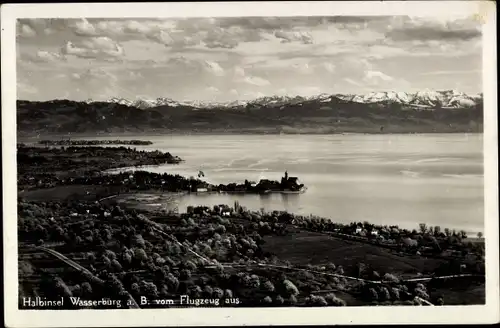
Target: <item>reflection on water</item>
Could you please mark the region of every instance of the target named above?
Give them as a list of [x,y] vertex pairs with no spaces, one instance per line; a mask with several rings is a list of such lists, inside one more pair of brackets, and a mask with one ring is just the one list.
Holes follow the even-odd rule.
[[151,171],[196,176],[200,169],[205,173],[205,180],[212,183],[242,182],[246,179],[256,181],[262,178],[279,179],[286,169],[291,176],[296,176],[309,187],[306,193],[298,195],[227,195],[221,194],[199,195],[187,195],[176,201],[182,211],[189,205],[233,204],[236,199],[244,206],[256,210],[287,210],[295,213],[320,215],[341,222],[362,221],[366,220],[383,224],[395,224],[411,228],[417,227],[419,222],[475,232],[483,230],[483,174],[482,135],[452,134],[426,134],[422,135],[329,135],[325,136],[303,135],[185,136],[141,136],[136,138],[154,141],[153,145],[135,147],[140,149],[168,151],[183,158],[185,162],[179,165],[166,165],[146,168]]

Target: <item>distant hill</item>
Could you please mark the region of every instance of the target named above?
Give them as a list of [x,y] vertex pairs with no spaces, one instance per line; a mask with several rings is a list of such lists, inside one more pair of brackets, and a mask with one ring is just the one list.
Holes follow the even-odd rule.
[[483,106],[483,95],[472,96],[452,91],[425,91],[412,94],[391,92],[371,93],[367,95],[321,95],[313,97],[266,97],[246,102],[218,103],[214,104],[177,102],[167,98],[159,98],[154,101],[141,100],[131,101],[115,98],[106,102],[58,100],[42,102],[18,100],[17,105],[17,128],[20,135],[40,134],[45,135],[56,134],[133,133],[138,132],[161,133],[337,133],[341,132],[378,133],[472,132],[482,132]]

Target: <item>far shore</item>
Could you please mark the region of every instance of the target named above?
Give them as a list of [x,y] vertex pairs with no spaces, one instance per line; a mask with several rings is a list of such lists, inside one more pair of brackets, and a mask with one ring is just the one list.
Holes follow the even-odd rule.
[[92,140],[64,138],[59,139],[49,139],[39,140],[38,144],[50,146],[82,146],[105,145],[129,145],[133,146],[142,145],[152,145],[153,143],[147,140],[136,140],[138,139],[130,140],[96,140],[97,139]]
[[282,136],[305,135],[425,135],[466,134],[483,134],[483,131],[470,131],[416,132],[409,131],[407,132],[367,132],[323,132],[319,131],[297,132],[292,133],[288,132],[266,132],[254,131],[237,130],[233,131],[215,131],[211,132],[199,131],[181,131],[161,132],[157,131],[131,132],[89,133],[74,133],[68,134],[56,133],[50,134],[18,133],[17,138],[17,142],[29,142],[35,140],[47,139],[52,140],[73,138],[71,139],[100,138],[135,138],[147,136],[215,136],[238,135],[265,135]]

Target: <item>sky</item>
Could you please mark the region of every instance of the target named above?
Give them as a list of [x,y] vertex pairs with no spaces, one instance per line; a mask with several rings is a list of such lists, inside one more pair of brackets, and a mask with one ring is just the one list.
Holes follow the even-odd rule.
[[33,100],[67,99],[76,100],[105,100],[114,97],[130,99],[153,99],[165,97],[180,101],[193,100],[222,102],[276,95],[295,95],[310,96],[322,93],[364,94],[375,91],[457,90],[472,94],[482,92],[482,49],[481,26],[476,20],[465,18],[446,19],[442,18],[398,16],[336,16],[322,17],[311,16],[307,17],[258,17],[130,19],[17,19],[17,81],[18,99]]

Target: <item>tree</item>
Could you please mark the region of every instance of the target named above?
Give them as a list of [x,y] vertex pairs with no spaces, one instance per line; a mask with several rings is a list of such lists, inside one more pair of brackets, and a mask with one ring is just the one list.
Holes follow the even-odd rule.
[[387,287],[382,287],[381,286],[379,295],[382,301],[387,301],[391,300],[391,298],[389,290],[388,291]]
[[164,265],[166,261],[165,260],[165,259],[161,257],[157,257],[155,260],[155,264],[160,266]]
[[94,253],[92,252],[88,252],[87,254],[86,252],[86,256],[87,260],[91,263],[94,263],[96,259],[96,257]]
[[418,245],[418,241],[410,238],[408,237],[409,238],[404,238],[403,241],[404,244],[409,247],[417,247]]
[[299,294],[299,291],[297,287],[289,280],[285,279],[283,282],[283,284],[288,295],[293,295],[295,296]]
[[320,296],[311,295],[309,299],[309,303],[315,306],[327,306],[328,304],[326,301],[324,297]]
[[105,266],[108,271],[111,267],[111,260],[107,257],[103,255],[102,258],[103,263]]
[[89,282],[83,282],[81,286],[81,293],[83,297],[85,297],[90,298],[92,294],[92,288]]
[[143,248],[136,248],[134,252],[134,256],[137,260],[142,261],[146,261],[147,259],[147,255]]
[[207,297],[212,297],[212,294],[213,296],[214,291],[212,287],[208,285],[206,285],[203,290],[204,295]]
[[251,287],[256,289],[259,288],[260,284],[260,281],[258,276],[256,275],[252,275],[250,278],[250,285]]
[[115,260],[117,258],[116,255],[113,251],[109,250],[105,250],[104,255],[110,259],[111,260]]
[[392,274],[388,273],[386,273],[385,275],[384,273],[383,280],[386,281],[397,283],[399,282],[399,278],[396,276]]
[[197,269],[197,267],[195,263],[192,263],[194,262],[189,260],[185,262],[184,265],[186,268],[187,269],[191,271],[196,271]]
[[420,223],[419,225],[419,229],[422,234],[425,234],[427,231],[427,225],[424,223]]
[[417,296],[423,299],[428,300],[429,298],[429,297],[428,293],[424,290],[418,288],[414,290],[416,291],[415,292],[416,296]]
[[426,288],[423,284],[419,283],[420,284],[417,284],[414,290],[415,295],[423,299],[428,300],[429,298],[429,296],[427,292]]
[[374,288],[369,288],[368,291],[370,299],[374,301],[378,301],[378,294]]
[[326,294],[325,299],[328,303],[329,304],[335,306],[346,306],[346,302],[343,300],[337,297],[332,293],[331,293],[327,295]]
[[187,269],[184,269],[180,271],[180,278],[183,280],[187,280],[191,278],[191,271]]
[[272,300],[270,296],[266,296],[262,301],[263,301],[263,303],[268,305],[272,303]]
[[434,235],[436,235],[436,236],[440,234],[441,232],[441,227],[439,226],[435,226],[434,229]]
[[133,283],[130,288],[133,294],[134,293],[135,295],[139,295],[140,293],[140,288],[138,283]]
[[111,265],[116,272],[120,272],[122,271],[122,267],[120,263],[115,259],[111,261]]
[[132,245],[135,246],[143,248],[145,247],[145,242],[141,234],[137,234],[139,235],[135,235],[132,241]]
[[263,289],[269,292],[273,292],[275,289],[275,287],[270,280],[268,280],[263,283],[265,284],[262,284]]
[[361,277],[362,275],[365,271],[367,267],[365,264],[360,262],[361,263],[357,263],[356,268],[356,273],[358,277]]
[[448,237],[452,236],[451,235],[451,232],[449,228],[445,228],[444,231],[445,235]]
[[332,304],[334,299],[336,298],[335,294],[331,293],[330,293],[325,296],[325,300],[330,304]]
[[391,290],[391,292],[393,299],[398,300],[400,299],[400,292],[398,288],[394,287],[392,287]]
[[332,262],[328,262],[326,266],[328,270],[333,271],[335,271],[336,267],[335,264],[332,263]]
[[174,291],[174,292],[178,290],[179,284],[180,284],[178,279],[171,273],[167,274],[166,283],[170,290]]
[[221,298],[224,296],[224,291],[220,288],[217,287],[213,289],[213,297],[220,299]]
[[483,233],[482,232],[478,232],[477,235],[477,236],[480,240],[483,236]]
[[233,297],[233,293],[232,290],[228,289],[227,288],[224,292],[224,297],[227,298],[231,298]]
[[122,257],[123,257],[123,262],[127,264],[131,264],[132,260],[132,254],[129,252],[125,252]]
[[70,289],[60,277],[56,277],[54,281],[55,281],[55,287],[56,289],[62,296],[69,297],[73,296],[71,291]]

